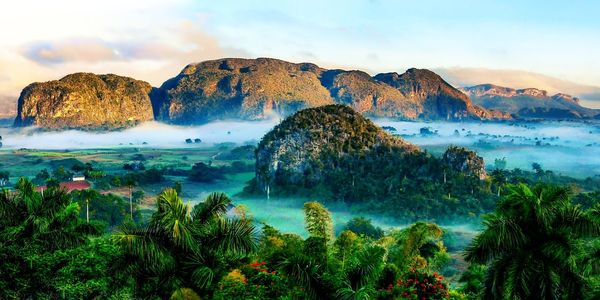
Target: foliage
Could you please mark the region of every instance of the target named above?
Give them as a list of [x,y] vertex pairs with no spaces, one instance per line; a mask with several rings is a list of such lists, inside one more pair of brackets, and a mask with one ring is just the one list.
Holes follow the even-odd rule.
[[326,241],[330,240],[333,236],[333,224],[331,216],[329,212],[323,205],[318,202],[308,202],[304,204],[304,209],[306,229],[311,236],[325,239]]
[[498,205],[494,212],[486,216],[484,220],[485,230],[478,235],[467,249],[466,259],[471,262],[486,264],[488,269],[483,285],[482,298],[555,299],[559,298],[584,299],[590,290],[589,282],[585,278],[584,273],[578,265],[579,259],[586,256],[583,239],[597,238],[600,231],[599,223],[593,220],[593,210],[586,212],[571,203],[570,192],[567,188],[539,185],[533,188],[520,184],[509,187],[509,193]]
[[98,236],[103,232],[102,226],[96,223],[87,224],[79,216],[79,206],[71,201],[71,196],[61,189],[50,188],[42,194],[35,191],[35,187],[31,181],[21,178],[16,185],[16,193],[2,192],[0,196],[0,273],[0,298],[15,298],[19,299],[34,298],[90,298],[99,297],[106,298],[116,295],[126,296],[128,287],[127,281],[118,275],[114,268],[121,257],[119,251],[104,239],[89,239]]
[[224,173],[222,169],[201,162],[195,164],[190,171],[188,177],[189,180],[197,182],[205,182],[207,183],[224,178]]
[[431,273],[423,272],[415,270],[412,270],[401,278],[396,281],[395,284],[391,284],[378,292],[377,299],[448,299],[450,295],[450,292],[448,284],[444,279],[445,278],[435,272]]
[[372,224],[371,220],[363,217],[356,217],[348,221],[344,228],[345,230],[349,230],[357,234],[367,236],[371,238],[378,239],[383,236],[383,231],[380,227],[376,227]]
[[231,268],[241,265],[242,259],[255,249],[254,226],[248,221],[237,219],[229,219],[225,217],[226,209],[232,201],[223,194],[215,193],[210,195],[190,211],[173,189],[167,189],[160,194],[157,200],[157,211],[151,216],[148,226],[124,226],[113,236],[131,260],[127,269],[136,282],[135,294],[140,297],[153,297],[168,298],[174,291],[184,288],[188,288],[201,295],[212,295],[216,284]]

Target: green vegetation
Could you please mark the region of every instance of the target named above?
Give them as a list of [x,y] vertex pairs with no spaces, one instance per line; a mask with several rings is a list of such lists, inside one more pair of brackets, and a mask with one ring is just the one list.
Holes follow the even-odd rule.
[[[156,199],[156,211],[146,220],[130,220],[125,200],[91,190],[69,193],[53,187],[39,194],[30,180],[20,179],[14,192],[4,191],[0,196],[0,297],[4,299],[40,298],[67,299],[77,298],[212,299],[405,299],[594,299],[599,294],[600,204],[596,203],[588,209],[573,204],[570,189],[550,186],[507,185],[506,194],[493,212],[485,217],[484,229],[467,249],[465,258],[472,264],[461,274],[459,281],[449,281],[442,274],[449,274],[450,257],[446,249],[443,229],[433,223],[417,222],[405,228],[382,231],[365,218],[353,218],[337,236],[333,234],[333,220],[329,211],[319,202],[307,202],[304,207],[305,223],[309,236],[304,239],[295,234],[283,233],[268,225],[255,222],[247,209],[240,207],[227,214],[231,201],[225,194],[213,193],[192,208],[185,204],[175,189],[165,189]],[[79,209],[87,198],[95,206],[89,223]],[[119,209],[105,211],[111,201],[117,201]],[[117,224],[119,229],[109,234],[103,227]],[[112,224],[102,224],[98,219],[111,220]]]
[[484,222],[484,231],[475,238],[472,245],[467,248],[466,260],[489,265],[488,273],[483,283],[482,298],[495,298],[506,297],[516,299],[583,299],[588,297],[591,291],[589,279],[585,275],[586,265],[590,259],[598,260],[588,256],[589,244],[585,242],[592,237],[597,240],[600,233],[600,225],[597,218],[599,206],[585,212],[581,207],[572,205],[568,189],[555,187],[537,186],[532,189],[524,185],[509,186],[509,193],[498,205],[494,212],[486,216]]

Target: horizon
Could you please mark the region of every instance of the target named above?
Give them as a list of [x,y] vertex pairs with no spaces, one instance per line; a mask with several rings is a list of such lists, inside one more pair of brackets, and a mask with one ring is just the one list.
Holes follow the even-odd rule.
[[[324,68],[357,69],[372,74],[387,72],[404,72],[407,68],[431,69],[455,87],[489,83],[514,88],[539,88],[553,94],[560,92],[578,96],[586,107],[600,107],[600,74],[594,72],[600,65],[594,57],[600,50],[600,39],[594,14],[599,8],[597,4],[580,0],[577,5],[550,1],[542,6],[514,1],[500,3],[464,1],[432,1],[417,4],[386,1],[359,1],[344,5],[338,1],[300,5],[289,2],[232,2],[206,3],[187,0],[168,1],[152,0],[142,6],[134,1],[106,1],[101,5],[62,0],[51,3],[20,2],[7,5],[0,14],[3,36],[0,54],[0,98],[15,98],[26,85],[33,82],[55,80],[75,72],[111,73],[147,81],[156,87],[178,74],[187,64],[226,57],[254,58],[269,57],[297,63],[310,62]],[[22,13],[25,9],[29,12],[28,22],[22,22]],[[38,9],[31,11],[33,4]]]

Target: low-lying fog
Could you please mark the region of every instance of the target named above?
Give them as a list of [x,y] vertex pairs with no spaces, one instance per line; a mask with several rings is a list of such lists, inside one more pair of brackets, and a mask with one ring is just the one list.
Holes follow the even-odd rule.
[[[441,153],[449,144],[465,146],[477,151],[485,159],[487,166],[492,166],[496,158],[506,158],[508,168],[517,168],[530,169],[533,162],[540,163],[544,169],[549,169],[561,173],[581,177],[593,176],[600,173],[600,127],[596,125],[572,122],[511,123],[484,123],[414,122],[399,122],[377,119],[376,123],[382,126],[390,126],[396,129],[394,133],[434,153]],[[268,131],[277,124],[277,121],[260,121],[252,122],[230,121],[221,121],[199,126],[186,127],[169,125],[153,122],[146,123],[134,128],[116,132],[96,133],[72,130],[60,132],[43,132],[31,129],[14,129],[6,127],[0,128],[0,134],[3,138],[3,150],[24,148],[37,149],[53,149],[57,150],[95,148],[128,147],[170,148],[201,147],[223,142],[246,143],[256,143]],[[200,138],[202,143],[191,145],[184,140]],[[429,128],[430,134],[421,134],[421,128]]]

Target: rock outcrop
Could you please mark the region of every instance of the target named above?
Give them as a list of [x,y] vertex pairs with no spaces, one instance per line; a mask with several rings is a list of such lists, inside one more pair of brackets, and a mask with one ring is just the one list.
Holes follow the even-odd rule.
[[412,69],[401,75],[396,73],[380,74],[373,77],[361,71],[327,70],[310,63],[301,63],[297,64],[269,58],[247,59],[234,59],[229,58],[187,65],[178,76],[167,81],[161,86],[159,96],[154,99],[155,114],[157,119],[176,124],[197,124],[219,119],[236,119],[255,120],[268,118],[274,115],[286,116],[304,108],[336,103],[348,105],[364,115],[374,117],[391,117],[401,119],[441,119],[448,120],[510,118],[509,115],[490,111],[474,106],[466,95],[451,86],[431,71]]
[[258,58],[260,59],[226,59],[207,61],[186,66],[179,75],[165,82],[161,87],[161,96],[156,98],[154,106],[157,110],[155,114],[157,119],[177,124],[198,124],[220,119],[233,119],[256,120],[268,118],[278,115],[288,115],[303,108],[324,105],[333,103],[328,90],[320,84],[319,75],[322,70],[313,64],[296,64],[274,59]]
[[101,129],[112,130],[130,127],[141,122],[153,120],[153,116],[150,95],[152,88],[148,83],[130,78],[110,74],[106,75],[99,75],[88,73],[75,73],[56,81],[29,84],[22,92],[18,100],[18,112],[14,126],[37,126],[47,129],[66,129],[73,128],[95,130]]
[[468,96],[448,84],[438,75],[428,70],[410,69],[403,74],[387,73],[373,76],[361,71],[327,70],[310,63],[293,63],[269,58],[247,59],[226,58],[191,64],[185,67],[180,74],[162,84],[161,88],[152,88],[148,83],[115,75],[98,75],[86,73],[71,74],[57,81],[31,84],[23,90],[18,101],[18,109],[15,126],[37,126],[47,129],[115,129],[127,127],[151,119],[181,125],[201,124],[216,120],[232,119],[245,120],[258,120],[288,116],[302,109],[331,104],[345,104],[367,117],[382,117],[406,120],[424,119],[429,120],[508,119],[511,115],[473,105]]
[[462,147],[450,146],[445,152],[442,157],[442,161],[454,171],[464,173],[464,174],[476,176],[482,180],[486,178],[487,175],[485,170],[485,166],[483,158],[479,156],[474,152]]

